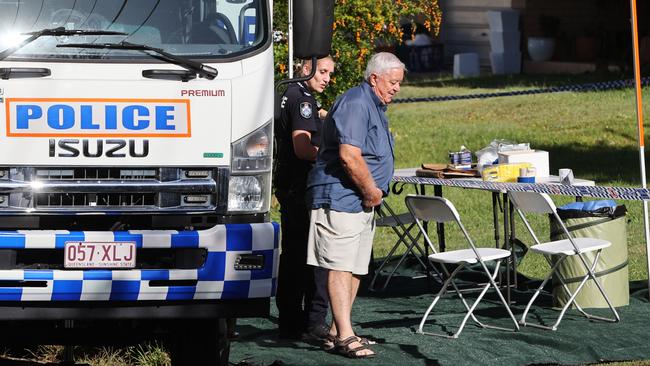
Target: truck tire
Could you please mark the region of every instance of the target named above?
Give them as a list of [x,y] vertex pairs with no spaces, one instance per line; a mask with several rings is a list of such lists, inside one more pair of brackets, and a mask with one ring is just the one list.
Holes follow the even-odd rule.
[[228,329],[226,319],[208,319],[210,320],[190,321],[186,321],[178,323],[171,327],[171,334],[170,355],[173,366],[203,365],[208,366],[228,366],[228,362],[230,347],[230,341],[228,337]]

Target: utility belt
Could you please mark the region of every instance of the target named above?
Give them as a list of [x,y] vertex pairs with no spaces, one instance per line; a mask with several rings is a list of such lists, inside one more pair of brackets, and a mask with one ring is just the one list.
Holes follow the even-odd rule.
[[276,188],[275,195],[281,205],[295,205],[299,206],[306,205],[305,199],[306,193],[306,187],[301,189],[293,187],[286,188]]

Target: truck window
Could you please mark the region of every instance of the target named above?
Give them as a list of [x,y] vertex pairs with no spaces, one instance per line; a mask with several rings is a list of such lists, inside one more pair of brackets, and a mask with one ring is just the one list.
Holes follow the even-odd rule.
[[70,29],[121,31],[128,35],[57,37],[41,37],[8,57],[13,60],[49,60],[82,61],[91,59],[114,60],[140,62],[144,59],[151,60],[148,56],[136,51],[69,48],[56,48],[58,44],[73,43],[118,43],[123,41],[157,47],[176,55],[199,59],[211,59],[230,58],[251,52],[264,45],[268,38],[270,24],[268,16],[268,4],[263,0],[170,0],[148,1],[117,0],[0,0],[0,52],[27,37],[24,33],[59,27]]

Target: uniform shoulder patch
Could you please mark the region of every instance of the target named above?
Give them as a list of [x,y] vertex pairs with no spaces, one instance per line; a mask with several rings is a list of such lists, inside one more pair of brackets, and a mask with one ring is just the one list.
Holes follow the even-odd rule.
[[312,106],[310,102],[302,102],[300,105],[300,113],[302,117],[307,119],[311,118],[312,114]]

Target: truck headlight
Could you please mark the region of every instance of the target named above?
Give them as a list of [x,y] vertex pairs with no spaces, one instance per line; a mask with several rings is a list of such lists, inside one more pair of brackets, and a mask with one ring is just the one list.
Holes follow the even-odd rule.
[[232,212],[263,212],[268,210],[269,205],[270,187],[268,174],[248,176],[250,175],[232,176],[230,178],[229,185],[228,210]]
[[264,126],[232,144],[232,172],[253,172],[268,171],[271,169],[272,157],[272,125],[270,121]]
[[231,172],[229,180],[228,201],[228,211],[242,213],[264,212],[268,211],[270,206],[271,184],[272,154],[272,123],[270,121],[260,128],[232,144],[232,159]]

